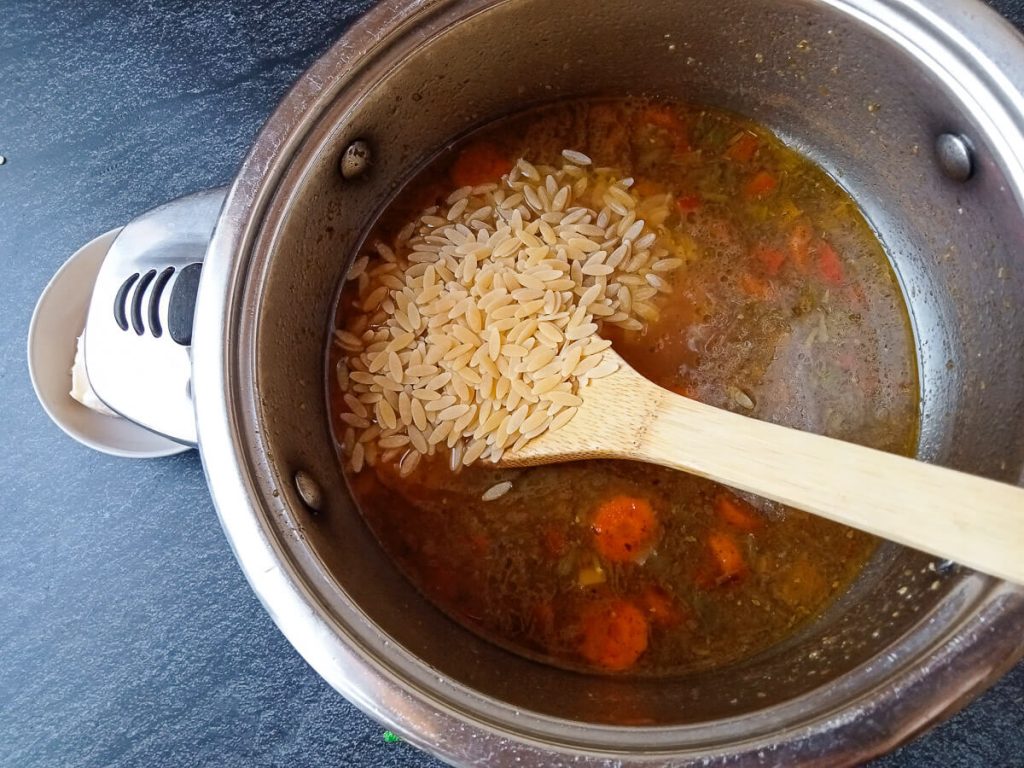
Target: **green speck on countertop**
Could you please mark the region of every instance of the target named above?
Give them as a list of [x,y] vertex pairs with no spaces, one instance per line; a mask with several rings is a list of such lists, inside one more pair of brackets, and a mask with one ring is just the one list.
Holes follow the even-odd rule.
[[390,730],[385,730],[383,734],[383,740],[387,743],[396,743],[401,741],[401,738],[396,734]]

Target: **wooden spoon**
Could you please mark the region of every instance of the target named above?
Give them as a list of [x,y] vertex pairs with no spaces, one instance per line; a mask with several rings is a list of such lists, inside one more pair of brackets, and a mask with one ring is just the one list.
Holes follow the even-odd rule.
[[587,384],[581,393],[584,403],[568,425],[542,435],[518,451],[505,453],[500,462],[502,466],[526,466],[584,459],[624,459],[649,462],[699,475],[959,563],[998,577],[1024,584],[1024,489],[833,439],[757,420],[709,406],[663,389],[641,376],[612,350],[604,352],[621,364],[617,372]]

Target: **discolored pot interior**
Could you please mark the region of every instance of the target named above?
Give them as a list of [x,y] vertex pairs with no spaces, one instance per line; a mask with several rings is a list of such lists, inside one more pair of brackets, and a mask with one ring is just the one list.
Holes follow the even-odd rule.
[[[923,404],[919,457],[989,477],[1018,482],[1024,463],[1024,267],[1018,251],[1024,236],[1017,109],[947,37],[944,22],[906,4],[799,0],[721,0],[710,13],[706,2],[542,0],[394,3],[356,30],[364,47],[338,45],[285,103],[274,174],[260,170],[258,220],[238,274],[237,337],[224,358],[237,375],[230,406],[245,452],[259,526],[317,617],[376,673],[472,732],[468,737],[370,693],[358,704],[417,733],[420,741],[449,759],[473,762],[484,758],[459,741],[486,730],[534,749],[625,756],[754,754],[753,748],[786,749],[788,763],[820,760],[821,746],[807,734],[832,731],[833,764],[882,750],[959,705],[1023,652],[1008,636],[1024,629],[1021,591],[893,545],[883,546],[850,593],[794,638],[742,664],[710,673],[660,680],[632,680],[574,674],[518,657],[470,634],[427,603],[388,561],[351,503],[336,462],[324,404],[324,358],[336,290],[361,238],[385,203],[428,158],[471,129],[527,106],[569,97],[645,95],[723,107],[754,118],[829,171],[857,200],[888,250],[911,311],[919,361]],[[963,182],[947,176],[934,148],[944,132],[964,137],[973,154],[973,175]],[[359,179],[343,180],[337,161],[355,138],[370,144],[373,166]],[[325,499],[319,513],[306,508],[293,489],[292,475],[301,468],[319,481]],[[388,34],[370,42],[369,24],[386,21]],[[260,141],[272,141],[273,118]]]

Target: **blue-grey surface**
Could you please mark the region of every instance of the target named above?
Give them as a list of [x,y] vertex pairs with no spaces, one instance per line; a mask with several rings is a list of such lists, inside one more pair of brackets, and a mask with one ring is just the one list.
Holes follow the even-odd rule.
[[[370,4],[368,0],[209,0],[153,0],[149,2],[0,0],[0,153],[8,161],[0,167],[0,386],[4,394],[0,423],[0,510],[0,766],[318,766],[323,765],[432,766],[438,763],[404,744],[385,743],[382,730],[328,688],[288,645],[248,589],[218,525],[195,453],[143,463],[111,458],[78,446],[51,424],[35,400],[26,372],[24,346],[33,303],[52,273],[81,244],[157,203],[229,180],[262,122],[291,82]],[[951,768],[1024,765],[1024,666],[1018,666],[1002,682],[950,721],[876,764],[886,768],[941,765]],[[1024,20],[1024,3],[1003,1],[995,5],[1018,22]]]

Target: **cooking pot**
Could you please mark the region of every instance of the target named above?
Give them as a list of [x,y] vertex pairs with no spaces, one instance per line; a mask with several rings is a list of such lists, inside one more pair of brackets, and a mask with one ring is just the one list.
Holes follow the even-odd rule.
[[[144,366],[169,404],[146,426],[201,446],[205,471],[225,532],[253,588],[294,646],[334,688],[410,741],[456,765],[575,765],[843,765],[881,753],[963,706],[1024,654],[1024,590],[893,545],[882,546],[850,592],[797,635],[743,663],[715,671],[659,680],[588,676],[529,661],[479,639],[429,605],[397,571],[360,519],[338,469],[325,403],[325,355],[339,282],[377,212],[428,159],[470,129],[531,104],[589,95],[646,95],[714,105],[752,117],[828,170],[857,200],[888,250],[912,315],[922,385],[920,458],[1001,480],[1020,483],[1024,466],[1024,188],[1024,40],[981,3],[959,0],[694,0],[385,0],[360,21],[300,78],[264,127],[230,189],[171,203],[128,229],[116,247],[123,258],[152,264],[178,263],[171,292],[179,337],[155,348]],[[102,321],[90,315],[86,354],[91,374],[101,353],[100,324],[127,338],[153,336],[113,326],[105,296]],[[180,268],[206,253],[201,278]],[[116,408],[134,395],[109,396],[98,382],[97,392]],[[182,327],[199,284],[193,325]]]

